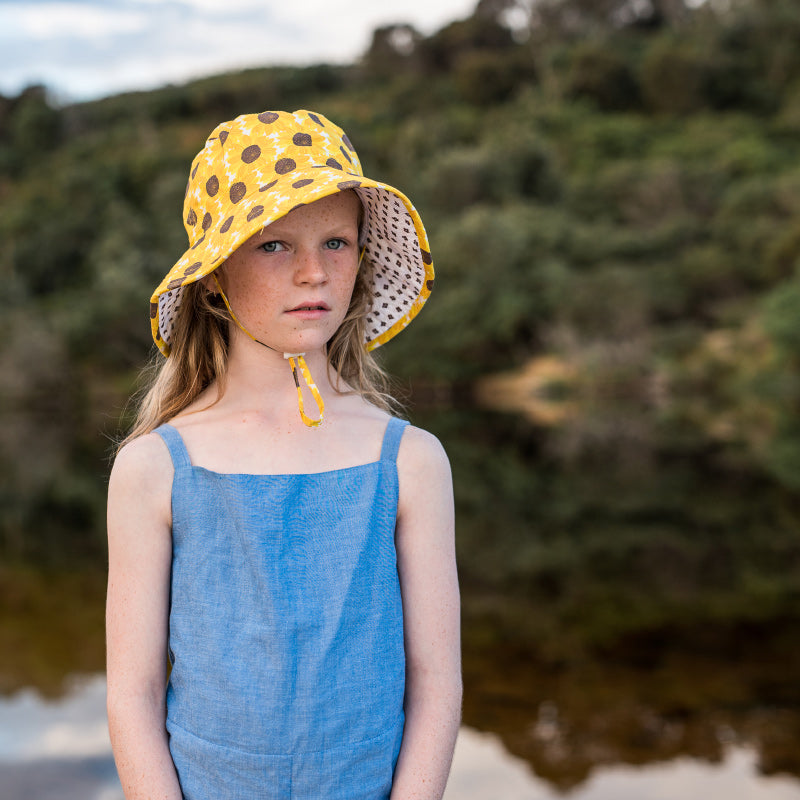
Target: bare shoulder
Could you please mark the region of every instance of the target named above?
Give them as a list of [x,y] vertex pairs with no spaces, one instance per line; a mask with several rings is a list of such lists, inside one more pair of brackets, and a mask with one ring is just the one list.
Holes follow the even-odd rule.
[[163,518],[169,513],[173,469],[171,457],[167,448],[161,437],[154,433],[149,433],[134,440],[122,447],[116,456],[109,481],[109,515],[120,507],[126,514],[147,512]]
[[423,429],[410,425],[404,431],[398,456],[398,466],[401,472],[418,474],[423,473],[427,475],[436,474],[442,474],[449,479],[450,472],[449,460],[443,446],[437,437]]
[[400,489],[398,513],[400,521],[420,518],[449,520],[452,515],[452,480],[449,460],[441,443],[434,435],[422,429],[409,425],[404,432],[397,460]]
[[165,443],[158,434],[149,433],[133,440],[122,447],[116,455],[111,474],[111,481],[128,483],[132,482],[138,485],[157,483],[165,478],[170,478],[173,470],[171,458]]

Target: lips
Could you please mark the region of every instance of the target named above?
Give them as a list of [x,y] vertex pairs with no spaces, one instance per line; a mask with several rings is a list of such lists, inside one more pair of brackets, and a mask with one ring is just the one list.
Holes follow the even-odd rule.
[[319,301],[312,301],[298,304],[298,305],[288,310],[290,313],[294,312],[313,311],[329,311],[330,307],[326,303]]

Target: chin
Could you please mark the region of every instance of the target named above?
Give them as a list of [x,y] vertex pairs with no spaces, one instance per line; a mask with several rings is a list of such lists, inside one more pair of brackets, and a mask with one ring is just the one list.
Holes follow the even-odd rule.
[[285,342],[279,349],[285,353],[301,353],[310,354],[319,351],[323,353],[326,351],[327,344],[333,334],[330,336],[324,336],[304,337]]

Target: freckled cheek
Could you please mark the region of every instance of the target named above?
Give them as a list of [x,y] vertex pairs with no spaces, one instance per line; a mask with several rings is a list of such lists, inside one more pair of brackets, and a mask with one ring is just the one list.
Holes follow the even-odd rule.
[[274,287],[259,281],[252,281],[232,288],[236,299],[230,298],[237,315],[241,315],[253,320],[275,314],[279,293]]
[[355,284],[355,275],[343,275],[336,280],[336,290],[338,296],[349,301],[351,295]]
[[348,306],[355,284],[357,269],[342,271],[342,272],[335,276],[334,280],[336,285],[337,295],[346,301]]

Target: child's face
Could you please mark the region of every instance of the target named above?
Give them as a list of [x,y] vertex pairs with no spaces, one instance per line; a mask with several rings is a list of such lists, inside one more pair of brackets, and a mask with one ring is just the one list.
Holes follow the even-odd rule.
[[[219,271],[219,278],[235,314],[252,335],[281,352],[308,352],[322,348],[338,328],[347,312],[352,294],[359,262],[358,229],[360,202],[354,191],[344,191],[297,208],[250,238],[229,257]],[[235,325],[231,324],[231,336],[245,336]]]

